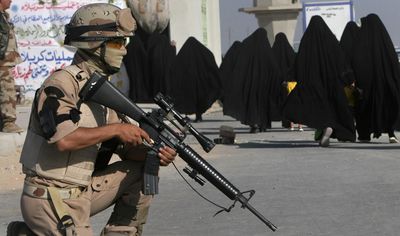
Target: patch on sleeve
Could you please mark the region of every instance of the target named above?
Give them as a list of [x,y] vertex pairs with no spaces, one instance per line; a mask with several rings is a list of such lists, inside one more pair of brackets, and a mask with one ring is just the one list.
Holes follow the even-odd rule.
[[61,90],[58,88],[53,86],[49,86],[44,89],[44,91],[48,98],[49,97],[53,97],[58,99],[64,97],[65,95],[62,90]]
[[49,86],[44,89],[44,93],[46,94],[46,98],[43,104],[42,109],[39,113],[39,120],[42,130],[44,137],[48,140],[53,137],[57,130],[57,126],[61,123],[67,120],[72,120],[73,123],[77,123],[80,119],[81,112],[77,109],[73,108],[66,114],[59,114],[60,104],[60,99],[66,96],[65,95],[62,90],[58,88],[53,86]]
[[42,109],[39,113],[39,119],[42,130],[45,138],[49,140],[55,133],[56,131],[56,122],[55,118],[57,113],[58,107],[59,109],[60,104],[57,98],[50,95],[44,102]]

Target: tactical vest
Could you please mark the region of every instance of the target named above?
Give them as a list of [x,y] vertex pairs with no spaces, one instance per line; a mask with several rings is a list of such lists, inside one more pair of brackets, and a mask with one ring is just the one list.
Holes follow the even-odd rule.
[[[43,177],[60,181],[65,183],[74,184],[85,187],[89,185],[94,168],[96,158],[98,153],[99,145],[94,145],[75,151],[67,152],[59,152],[55,144],[49,144],[45,138],[34,132],[30,123],[21,155],[20,161],[23,165],[23,170],[25,174],[32,175],[37,175]],[[78,127],[85,127],[89,128],[102,126],[108,123],[109,113],[107,109],[100,105],[95,103],[82,103],[80,107],[81,114],[78,123]],[[78,83],[80,91],[88,78],[88,75],[76,66],[72,65],[63,69],[71,75]],[[31,116],[37,116],[33,109]]]

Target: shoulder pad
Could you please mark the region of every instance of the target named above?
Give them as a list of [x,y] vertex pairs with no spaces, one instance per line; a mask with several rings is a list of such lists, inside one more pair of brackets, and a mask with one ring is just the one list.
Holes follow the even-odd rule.
[[75,65],[71,65],[61,69],[67,72],[71,75],[76,79],[79,81],[81,81],[89,78],[89,75],[77,66]]

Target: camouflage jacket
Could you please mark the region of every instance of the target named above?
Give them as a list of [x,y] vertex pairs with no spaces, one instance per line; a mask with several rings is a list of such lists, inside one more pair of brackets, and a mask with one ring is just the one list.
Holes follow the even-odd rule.
[[2,60],[6,57],[5,56],[7,50],[9,37],[10,31],[10,27],[7,21],[6,17],[6,13],[2,12],[0,12],[0,60]]

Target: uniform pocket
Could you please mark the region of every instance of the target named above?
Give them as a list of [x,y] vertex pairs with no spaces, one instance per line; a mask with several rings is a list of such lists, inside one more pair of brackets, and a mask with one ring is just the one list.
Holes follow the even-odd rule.
[[110,190],[111,189],[117,188],[119,185],[119,183],[113,183],[115,182],[110,180],[113,179],[109,176],[94,176],[92,179],[92,184],[91,184],[94,191]]

